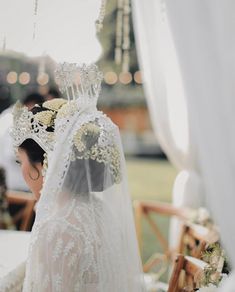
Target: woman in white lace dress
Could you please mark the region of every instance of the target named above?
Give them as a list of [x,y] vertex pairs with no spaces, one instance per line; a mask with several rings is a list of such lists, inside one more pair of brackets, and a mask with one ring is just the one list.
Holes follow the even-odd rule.
[[77,84],[70,88],[66,87],[67,94],[72,96],[73,100],[56,99],[45,103],[41,106],[36,106],[31,112],[17,104],[14,112],[15,120],[12,132],[25,179],[31,189],[39,199],[37,206],[36,217],[32,233],[23,291],[47,291],[112,292],[133,292],[144,291],[140,262],[133,219],[131,203],[127,190],[124,155],[121,146],[118,128],[101,112],[96,109],[96,104],[100,89],[101,77],[96,66],[92,65],[87,67],[76,67],[76,72],[79,72],[82,85],[79,89]]

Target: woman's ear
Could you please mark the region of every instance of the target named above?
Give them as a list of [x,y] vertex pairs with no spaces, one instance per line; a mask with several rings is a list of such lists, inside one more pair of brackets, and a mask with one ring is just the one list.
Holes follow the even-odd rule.
[[43,183],[42,170],[42,165],[40,162],[36,163],[32,163],[29,159],[28,155],[24,149],[19,148],[18,155],[21,167],[21,170],[25,181],[29,188],[38,200],[40,196],[40,192],[42,188]]
[[34,164],[36,165],[32,165],[32,169],[29,171],[29,175],[30,179],[34,180],[32,181],[36,181],[40,178],[41,174],[42,176],[40,168],[40,164],[38,165]]

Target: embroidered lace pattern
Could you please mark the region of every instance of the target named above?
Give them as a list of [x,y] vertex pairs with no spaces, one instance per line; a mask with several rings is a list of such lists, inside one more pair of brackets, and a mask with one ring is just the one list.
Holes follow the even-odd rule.
[[[103,212],[102,202],[94,196],[93,198],[86,198],[85,196],[83,201],[75,197],[68,211],[64,214],[56,214],[42,224],[37,234],[36,242],[41,242],[43,245],[31,244],[31,250],[32,254],[37,254],[37,258],[31,259],[28,263],[27,269],[32,269],[32,265],[37,261],[38,268],[34,270],[35,274],[29,273],[24,284],[24,291],[30,292],[38,291],[39,286],[43,287],[43,291],[56,291],[58,292],[71,291],[83,292],[82,287],[88,286],[93,287],[91,291],[103,291],[99,289],[100,273],[99,269],[100,261],[102,261],[102,267],[108,270],[113,268],[114,279],[107,278],[107,275],[102,275],[103,283],[110,283],[112,280],[112,285],[116,285],[114,291],[122,291],[119,282],[119,276],[122,277],[122,272],[118,270],[121,265],[121,253],[120,234],[118,226],[118,222],[113,221],[112,228],[113,238],[107,238],[106,231],[103,227],[106,220],[112,220],[111,212],[107,211]],[[53,277],[49,277],[51,269],[53,272]],[[115,254],[115,265],[113,262],[113,254]],[[47,257],[47,253],[50,253],[50,258]],[[102,249],[105,245],[105,250]]]
[[26,139],[32,139],[40,145],[44,151],[48,153],[53,150],[54,144],[54,132],[48,131],[47,130],[48,127],[54,127],[54,123],[58,110],[68,102],[65,99],[60,98],[48,101],[47,101],[42,104],[42,108],[48,109],[34,114],[19,102],[17,102],[13,109],[14,125],[11,130],[11,134],[15,148],[19,147]]
[[14,126],[11,130],[11,135],[13,138],[14,147],[18,147],[27,139],[32,139],[40,145],[44,151],[49,152],[53,150],[54,142],[54,136],[52,132],[47,132],[47,125],[42,125],[44,124],[39,123],[37,119],[35,119],[33,113],[28,110],[27,107],[22,106],[21,103],[17,102],[14,108],[13,112],[14,122]]
[[[97,70],[96,66],[78,68],[77,66],[64,64],[58,74],[62,87],[71,98],[68,102],[61,105],[57,110],[54,127],[54,142],[53,149],[48,156],[48,167],[37,207],[35,223],[32,230],[24,284],[23,292],[67,292],[143,292],[141,281],[141,267],[139,259],[130,199],[128,195],[124,169],[124,161],[118,129],[106,115],[96,109],[96,102],[100,91],[101,77]],[[47,112],[45,116],[39,116],[40,120],[50,124],[51,120],[50,115],[51,107],[47,105]],[[78,86],[73,82],[78,72],[82,82]]]

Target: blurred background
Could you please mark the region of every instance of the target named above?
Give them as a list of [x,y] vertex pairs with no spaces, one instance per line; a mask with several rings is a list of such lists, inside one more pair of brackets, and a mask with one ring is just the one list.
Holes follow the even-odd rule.
[[[15,229],[28,232],[33,224],[35,199],[26,186],[21,175],[20,167],[16,163],[9,130],[13,122],[12,106],[18,99],[30,109],[34,105],[49,99],[63,97],[54,76],[58,63],[87,63],[96,62],[104,75],[102,91],[97,107],[105,112],[120,129],[126,160],[130,193],[133,203],[137,233],[144,269],[151,288],[162,277],[166,280],[167,265],[172,265],[176,253],[203,259],[203,252],[207,253],[206,246],[212,244],[210,232],[217,231],[213,243],[219,244],[220,256],[226,266],[222,242],[225,246],[231,266],[235,266],[234,245],[234,230],[228,227],[233,220],[233,203],[235,186],[234,175],[235,156],[233,146],[235,142],[233,125],[234,93],[234,62],[235,40],[234,36],[235,2],[216,0],[212,1],[128,0],[32,0],[0,0],[0,222],[0,229]],[[199,239],[195,236],[191,241],[189,234],[193,224],[196,229],[204,230]],[[223,268],[219,261],[213,268]],[[172,273],[173,279],[180,278]],[[15,232],[22,236],[23,232]]]
[[[106,5],[106,11],[102,30],[97,34],[102,48],[102,52],[97,62],[104,75],[103,88],[98,107],[106,113],[120,128],[124,150],[126,155],[130,193],[133,200],[139,199],[171,202],[171,194],[174,180],[176,176],[176,170],[170,163],[163,152],[152,129],[149,113],[144,93],[140,69],[138,65],[130,6],[126,7],[126,15],[124,9],[124,17],[120,21],[120,8],[117,0],[109,0]],[[23,100],[29,95],[36,92],[48,99],[50,95],[59,91],[54,78],[54,71],[57,64],[53,57],[46,54],[36,57],[30,57],[25,53],[21,53],[8,48],[8,39],[3,34],[0,43],[1,48],[0,61],[0,111],[4,116],[4,111],[19,99]],[[146,261],[149,255],[161,250],[148,225],[143,222],[143,260]],[[155,217],[165,236],[168,237],[169,221],[167,217]],[[4,125],[0,124],[0,131]],[[39,19],[37,25],[41,25]],[[0,150],[4,146],[0,145]]]

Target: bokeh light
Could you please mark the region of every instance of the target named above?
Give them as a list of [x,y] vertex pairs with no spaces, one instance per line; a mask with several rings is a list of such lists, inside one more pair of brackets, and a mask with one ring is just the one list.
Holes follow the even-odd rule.
[[8,73],[6,79],[9,84],[15,84],[17,81],[18,74],[16,72],[12,71]]
[[49,75],[46,73],[40,73],[37,78],[37,80],[38,84],[42,86],[46,85],[49,81]]
[[19,82],[23,85],[25,85],[29,83],[30,81],[30,74],[27,72],[22,72],[19,76]]
[[122,84],[127,85],[127,84],[131,83],[132,79],[132,74],[129,72],[122,72],[121,74],[120,72],[119,79],[119,80]]
[[104,78],[105,82],[110,85],[114,85],[118,80],[117,74],[114,72],[106,72]]
[[134,75],[134,79],[137,84],[142,84],[142,76],[141,71],[136,71]]

